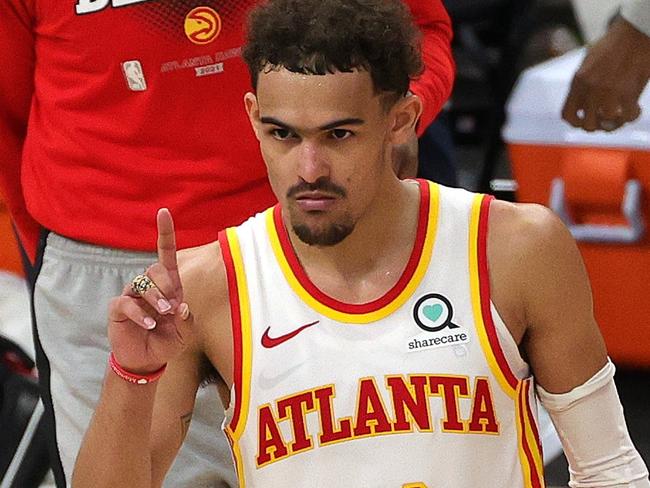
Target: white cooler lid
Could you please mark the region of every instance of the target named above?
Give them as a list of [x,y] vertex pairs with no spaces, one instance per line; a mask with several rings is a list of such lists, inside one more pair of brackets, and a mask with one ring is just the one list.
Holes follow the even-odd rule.
[[561,119],[561,113],[573,76],[579,67],[585,55],[585,48],[579,48],[559,57],[525,70],[521,75],[513,90],[507,105],[507,121],[502,132],[504,140],[509,143],[528,143],[550,145],[624,147],[635,149],[650,150],[650,84],[643,93],[639,102],[643,113],[635,122],[626,124],[621,128],[611,133],[600,131],[590,133],[573,127]]

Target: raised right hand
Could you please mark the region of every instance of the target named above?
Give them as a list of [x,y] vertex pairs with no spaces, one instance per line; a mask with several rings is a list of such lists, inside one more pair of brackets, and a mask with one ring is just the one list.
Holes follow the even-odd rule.
[[158,370],[186,348],[191,339],[193,318],[187,305],[183,300],[183,289],[178,270],[174,227],[171,214],[168,209],[159,209],[157,216],[158,239],[157,243],[158,261],[147,269],[145,273],[156,286],[147,291],[141,296],[132,291],[130,283],[125,286],[122,294],[111,301],[109,311],[108,337],[117,362],[128,371],[138,374],[147,374]]

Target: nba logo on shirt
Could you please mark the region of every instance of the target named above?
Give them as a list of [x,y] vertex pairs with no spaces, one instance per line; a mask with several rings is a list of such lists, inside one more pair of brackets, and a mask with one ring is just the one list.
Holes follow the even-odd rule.
[[145,91],[147,88],[146,82],[141,64],[138,60],[132,60],[130,61],[126,61],[122,63],[122,70],[129,89],[133,91]]

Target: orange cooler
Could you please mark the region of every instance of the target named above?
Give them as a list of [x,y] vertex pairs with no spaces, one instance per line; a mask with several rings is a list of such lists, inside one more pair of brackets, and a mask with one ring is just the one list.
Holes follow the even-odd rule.
[[610,355],[619,365],[650,367],[650,87],[641,96],[642,117],[612,133],[599,132],[589,133],[572,127],[560,119],[561,110],[572,79],[584,56],[584,50],[577,50],[525,71],[518,82],[508,104],[508,118],[503,134],[511,157],[513,174],[518,184],[517,201],[541,203],[553,209],[564,221],[577,241],[590,276],[594,297],[595,314],[606,341]]

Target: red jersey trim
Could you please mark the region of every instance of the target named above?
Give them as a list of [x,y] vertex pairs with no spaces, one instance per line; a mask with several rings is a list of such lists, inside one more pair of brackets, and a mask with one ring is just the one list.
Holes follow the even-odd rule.
[[[527,408],[528,424],[530,425],[532,433],[536,442],[536,447],[538,451],[540,457],[542,458],[543,448],[540,437],[536,419],[533,413],[532,408],[529,401],[527,403]],[[526,398],[530,398],[528,394],[532,384],[529,380],[526,384]]]
[[477,260],[478,264],[479,290],[481,310],[485,329],[489,343],[499,368],[511,388],[516,391],[519,380],[510,368],[502,348],[498,339],[490,306],[491,302],[489,274],[487,255],[487,239],[490,204],[495,197],[485,195],[481,202],[478,226]]
[[227,276],[228,290],[230,305],[232,327],[234,359],[233,370],[233,384],[235,392],[235,406],[232,419],[229,425],[230,429],[234,432],[238,423],[241,411],[242,387],[242,324],[236,271],[228,239],[225,230],[220,232],[218,238],[221,249]]
[[239,483],[242,488],[246,486],[244,462],[239,441],[242,435],[248,419],[250,399],[250,384],[252,361],[251,317],[250,302],[248,294],[247,279],[244,268],[243,260],[236,230],[231,227],[220,233],[219,240],[225,265],[231,310],[233,333],[233,386],[235,397],[235,402],[232,406],[232,416],[231,420],[224,430],[230,442]]
[[350,304],[335,299],[324,293],[312,283],[300,263],[291,244],[287,230],[283,222],[280,204],[276,205],[273,210],[273,220],[283,254],[287,261],[292,273],[304,290],[316,300],[326,306],[336,311],[348,314],[366,314],[375,312],[383,308],[395,300],[407,286],[413,277],[422,256],[426,236],[428,231],[430,191],[428,182],[422,180],[417,180],[420,188],[420,201],[417,231],[413,249],[408,262],[398,282],[387,292],[381,297],[371,302],[360,304]]
[[536,460],[536,458],[541,459],[541,450],[539,450],[539,438],[535,436],[534,440],[535,444],[531,446],[530,441],[530,434],[537,429],[531,429],[535,424],[531,411],[529,391],[531,380],[525,380],[520,383],[518,390],[518,404],[517,413],[521,427],[521,446],[524,452],[528,470],[524,469],[524,473],[529,472],[531,478],[525,479],[526,487],[537,488],[543,488],[545,484],[543,476],[543,469]]

